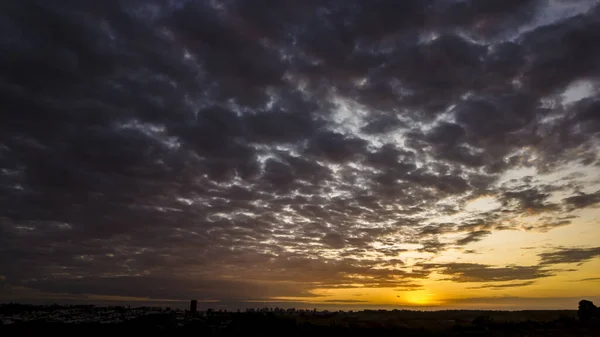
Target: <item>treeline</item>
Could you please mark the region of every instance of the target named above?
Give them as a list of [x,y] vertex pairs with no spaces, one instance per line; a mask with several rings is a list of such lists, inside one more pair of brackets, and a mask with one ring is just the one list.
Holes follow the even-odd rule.
[[434,336],[444,337],[465,336],[519,336],[523,335],[538,336],[600,336],[600,326],[585,324],[576,319],[568,317],[546,322],[527,321],[515,322],[496,322],[488,316],[480,316],[468,322],[454,324],[449,328],[442,328],[429,324],[419,327],[409,327],[376,325],[364,326],[342,325],[332,321],[326,325],[307,322],[298,323],[293,317],[270,314],[234,314],[228,320],[194,319],[181,326],[173,315],[163,314],[145,316],[119,324],[106,324],[92,323],[74,324],[31,322],[0,326],[0,335],[67,334],[127,334],[140,335],[145,334],[171,336],[185,335],[206,336],[278,336],[293,337],[308,336],[312,337],[329,336],[357,337],[364,336]]

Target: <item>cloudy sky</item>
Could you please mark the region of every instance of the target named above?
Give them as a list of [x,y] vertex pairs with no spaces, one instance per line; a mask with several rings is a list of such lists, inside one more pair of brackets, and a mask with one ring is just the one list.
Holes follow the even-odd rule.
[[0,301],[80,301],[163,302],[196,299],[210,306],[303,306],[308,307],[575,308],[579,298],[600,299],[600,0],[294,0],[20,0],[0,3],[0,285]]

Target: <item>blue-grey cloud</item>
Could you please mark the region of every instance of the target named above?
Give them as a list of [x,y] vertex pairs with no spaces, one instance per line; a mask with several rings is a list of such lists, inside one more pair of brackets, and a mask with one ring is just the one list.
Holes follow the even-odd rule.
[[[522,228],[505,220],[523,213],[545,215],[544,221],[525,229],[542,231],[571,224],[559,212],[596,206],[598,193],[584,192],[575,178],[550,187],[532,179],[500,186],[497,179],[512,168],[532,167],[547,173],[564,164],[598,165],[597,148],[600,132],[598,100],[593,94],[566,105],[560,95],[575,81],[598,79],[600,8],[593,0],[585,10],[547,21],[541,1],[334,1],[272,2],[178,0],[44,1],[27,0],[0,4],[0,105],[0,272],[8,285],[58,293],[88,293],[182,299],[194,296],[233,300],[282,296],[309,296],[316,287],[404,287],[436,270],[458,282],[528,280],[549,276],[548,271],[531,267],[497,268],[485,265],[407,266],[397,256],[408,249],[431,254],[473,243],[498,230]],[[492,194],[501,202],[500,208],[454,224],[431,223],[431,217],[463,210],[466,200]],[[571,260],[562,252],[541,256],[544,265]],[[570,193],[561,203],[549,201],[555,191]],[[458,234],[458,241],[441,240],[445,234]]]

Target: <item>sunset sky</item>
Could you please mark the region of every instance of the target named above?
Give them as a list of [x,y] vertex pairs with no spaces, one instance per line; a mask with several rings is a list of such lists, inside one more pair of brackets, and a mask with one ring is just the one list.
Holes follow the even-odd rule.
[[354,309],[362,308],[433,309],[460,308],[494,309],[575,308],[582,297],[600,302],[600,1],[594,0],[61,0],[19,0],[0,3],[0,302],[53,303],[156,303],[180,305],[197,298],[202,307],[240,308],[265,306]]

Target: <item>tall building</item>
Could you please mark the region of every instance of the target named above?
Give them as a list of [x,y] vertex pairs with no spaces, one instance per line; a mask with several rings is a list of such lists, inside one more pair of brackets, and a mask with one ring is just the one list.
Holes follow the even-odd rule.
[[190,305],[190,313],[195,314],[197,311],[197,300],[191,300]]

